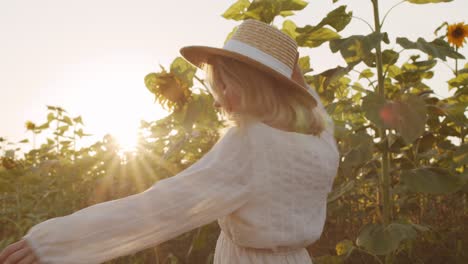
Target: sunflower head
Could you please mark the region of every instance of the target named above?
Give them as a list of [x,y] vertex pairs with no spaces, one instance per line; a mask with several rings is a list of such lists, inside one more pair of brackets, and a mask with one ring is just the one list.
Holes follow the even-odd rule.
[[454,46],[458,48],[463,47],[464,43],[466,42],[465,38],[468,37],[468,24],[464,24],[464,22],[460,22],[460,23],[449,25],[448,24],[447,33],[448,42]]
[[33,130],[37,127],[36,126],[33,122],[29,121],[28,120],[25,124],[26,129],[29,130]]

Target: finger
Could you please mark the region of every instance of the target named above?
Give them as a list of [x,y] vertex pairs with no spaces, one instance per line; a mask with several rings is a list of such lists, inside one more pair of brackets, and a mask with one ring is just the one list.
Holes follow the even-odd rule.
[[39,259],[28,240],[24,239],[25,243],[25,247],[28,248],[29,252],[29,254],[31,255],[32,261],[31,259],[30,263],[35,263],[39,264]]
[[35,255],[31,253],[29,254],[22,259],[17,263],[20,264],[33,264],[35,261]]
[[23,248],[18,250],[12,254],[5,260],[5,264],[13,264],[18,262],[27,255],[28,255],[29,251],[29,249],[27,248]]
[[0,263],[2,263],[12,254],[25,246],[25,242],[24,240],[20,240],[10,245],[3,250],[0,254]]

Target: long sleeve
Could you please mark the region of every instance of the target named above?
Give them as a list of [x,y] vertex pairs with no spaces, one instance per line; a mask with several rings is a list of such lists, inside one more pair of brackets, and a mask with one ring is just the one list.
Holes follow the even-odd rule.
[[250,193],[249,176],[251,169],[250,140],[247,134],[242,134],[237,127],[231,127],[217,143],[196,163],[174,176],[159,181],[143,192],[122,198],[93,205],[68,215],[47,220],[32,227],[24,237],[30,244],[42,264],[66,263],[71,264],[85,264],[100,263],[121,256],[128,255],[164,242],[192,229],[209,223],[236,210],[248,201]]

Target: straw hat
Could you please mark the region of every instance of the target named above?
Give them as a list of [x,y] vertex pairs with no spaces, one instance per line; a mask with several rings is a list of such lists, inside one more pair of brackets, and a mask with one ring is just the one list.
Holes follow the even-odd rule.
[[182,47],[179,52],[185,59],[198,68],[202,69],[203,66],[211,56],[222,56],[235,59],[248,64],[270,75],[283,83],[282,88],[297,92],[310,99],[311,107],[315,107],[318,104],[308,87],[305,87],[292,79],[294,69],[298,59],[299,55],[297,44],[291,37],[276,28],[258,20],[248,19],[243,21],[235,32],[222,48],[194,45]]

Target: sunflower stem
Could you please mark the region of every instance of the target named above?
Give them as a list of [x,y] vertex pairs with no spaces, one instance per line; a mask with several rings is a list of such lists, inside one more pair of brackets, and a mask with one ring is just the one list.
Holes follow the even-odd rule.
[[392,10],[398,6],[406,2],[406,0],[402,0],[404,1],[401,1],[396,4],[389,9],[385,14],[383,18],[381,24],[380,22],[380,27],[382,27],[387,17]]
[[[380,163],[381,161],[380,183],[379,185],[383,200],[382,209],[383,223],[386,228],[391,221],[391,213],[390,184],[389,162],[390,156],[388,151],[388,147],[386,144],[383,148]],[[383,64],[382,53],[381,40],[376,47],[376,63],[378,82],[378,93],[381,98],[385,101],[384,81]],[[380,35],[382,23],[380,22],[379,9],[379,5],[378,0],[371,0],[373,5],[374,21],[375,32]],[[378,132],[381,142],[388,142],[385,128],[379,126]],[[385,256],[385,264],[391,264],[393,261],[393,255],[394,254],[390,253]]]
[[366,20],[360,17],[357,16],[353,16],[351,17],[359,20],[363,22],[368,25],[368,27],[372,30],[370,31],[374,31],[374,29],[370,23]]

